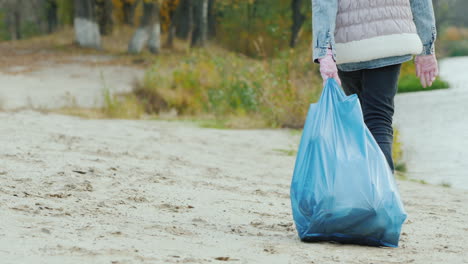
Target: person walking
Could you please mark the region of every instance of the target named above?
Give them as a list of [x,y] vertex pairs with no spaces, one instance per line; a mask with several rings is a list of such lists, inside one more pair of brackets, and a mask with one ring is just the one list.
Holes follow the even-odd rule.
[[394,164],[392,159],[394,99],[397,92],[398,80],[402,63],[411,60],[415,54],[416,73],[420,80],[423,87],[431,86],[438,73],[438,65],[434,47],[437,34],[432,0],[312,0],[313,22],[313,61],[320,64],[320,72],[324,82],[329,78],[335,78],[347,95],[357,94],[361,104],[365,123],[381,148],[392,171],[394,171]]

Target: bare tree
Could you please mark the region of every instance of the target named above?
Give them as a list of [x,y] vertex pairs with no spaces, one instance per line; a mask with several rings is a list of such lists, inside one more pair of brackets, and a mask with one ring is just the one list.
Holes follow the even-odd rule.
[[74,24],[76,40],[79,45],[83,47],[101,49],[101,38],[98,25],[96,19],[93,0],[74,0],[74,10],[75,14],[74,19]]

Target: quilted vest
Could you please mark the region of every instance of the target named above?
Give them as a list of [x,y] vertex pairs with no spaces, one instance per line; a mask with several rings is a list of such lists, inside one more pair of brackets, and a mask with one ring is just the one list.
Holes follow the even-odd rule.
[[338,0],[338,9],[335,34],[336,54],[337,64],[360,62],[389,57],[406,55],[411,54],[420,54],[423,48],[422,43],[417,33],[409,0]]

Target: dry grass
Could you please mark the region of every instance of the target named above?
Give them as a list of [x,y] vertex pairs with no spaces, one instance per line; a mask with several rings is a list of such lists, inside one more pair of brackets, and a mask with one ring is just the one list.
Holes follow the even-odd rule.
[[[34,71],[43,66],[44,62],[57,64],[76,63],[86,64],[91,66],[120,65],[145,69],[153,65],[154,61],[159,58],[179,57],[186,55],[189,50],[188,44],[184,41],[178,40],[174,40],[174,47],[170,49],[166,48],[162,49],[161,53],[157,55],[153,54],[146,50],[137,55],[127,54],[127,46],[135,30],[130,27],[123,26],[115,29],[111,35],[102,37],[102,50],[97,50],[82,48],[74,43],[75,36],[72,28],[66,27],[55,33],[49,35],[39,36],[23,40],[0,42],[0,71],[9,74],[20,74]],[[81,57],[86,56],[98,59],[80,60],[76,60],[77,55]],[[15,67],[14,71],[10,70]]]
[[[187,55],[168,58],[161,57],[156,60],[152,68],[148,70],[145,79],[135,85],[134,93],[150,114],[158,114],[163,111],[175,110],[180,116],[192,115],[196,116],[210,114],[221,120],[229,119],[244,120],[254,117],[269,127],[302,127],[308,109],[308,105],[318,99],[322,84],[317,73],[316,65],[311,64],[307,50],[287,51],[277,58],[265,60],[255,60],[214,46],[199,50],[193,50]],[[237,121],[230,124],[240,123]]]

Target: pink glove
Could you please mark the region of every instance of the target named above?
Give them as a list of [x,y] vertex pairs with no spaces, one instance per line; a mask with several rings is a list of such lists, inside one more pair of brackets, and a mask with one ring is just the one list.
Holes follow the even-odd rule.
[[320,68],[320,72],[322,77],[324,81],[323,82],[324,86],[328,78],[334,78],[338,83],[341,87],[341,80],[339,79],[338,72],[336,65],[336,63],[333,58],[331,49],[328,49],[327,52],[326,56],[320,59],[319,58]]
[[424,88],[431,86],[439,72],[438,71],[438,65],[436,57],[434,54],[430,54],[432,55],[420,55],[416,56],[415,61],[416,70],[416,74],[420,79],[421,83]]

